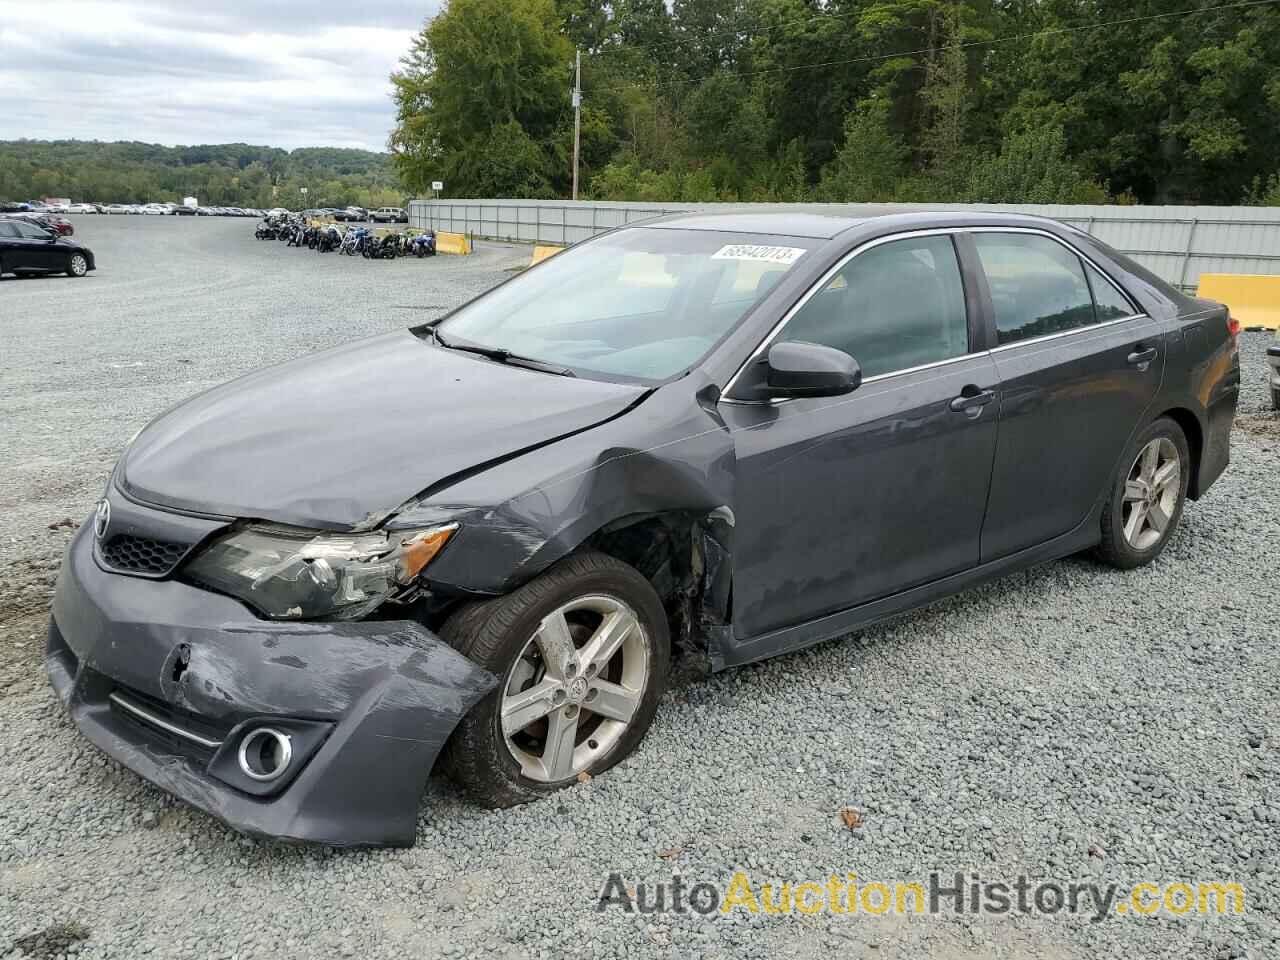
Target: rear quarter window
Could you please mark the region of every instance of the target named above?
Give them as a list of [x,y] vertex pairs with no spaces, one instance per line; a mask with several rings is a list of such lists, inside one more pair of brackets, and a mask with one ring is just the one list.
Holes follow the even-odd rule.
[[1094,296],[1097,320],[1101,322],[1132,316],[1139,312],[1122,292],[1107,278],[1091,265],[1086,264],[1086,271]]

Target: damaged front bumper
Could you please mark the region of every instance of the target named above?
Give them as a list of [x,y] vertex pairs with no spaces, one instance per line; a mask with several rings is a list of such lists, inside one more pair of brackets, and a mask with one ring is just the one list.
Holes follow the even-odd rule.
[[[148,780],[237,829],[250,834],[339,845],[412,845],[415,835],[419,801],[435,759],[460,718],[498,681],[415,622],[278,623],[256,619],[237,601],[172,580],[147,580],[103,571],[94,557],[92,523],[85,523],[71,543],[60,572],[50,626],[46,665],[53,687],[82,733],[101,749]],[[239,760],[244,739],[262,727],[281,733],[291,744],[281,774],[267,781],[247,776]]]

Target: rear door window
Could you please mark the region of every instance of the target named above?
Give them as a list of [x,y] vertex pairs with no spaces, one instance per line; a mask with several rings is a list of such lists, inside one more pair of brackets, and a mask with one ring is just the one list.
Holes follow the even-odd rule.
[[1093,299],[1080,257],[1050,238],[1033,234],[979,232],[972,235],[991,290],[999,344],[1003,345],[1084,327],[1096,322]]

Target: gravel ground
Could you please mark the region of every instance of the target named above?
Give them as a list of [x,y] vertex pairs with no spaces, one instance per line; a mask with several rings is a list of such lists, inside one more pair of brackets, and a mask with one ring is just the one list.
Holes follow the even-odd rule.
[[[8,335],[0,366],[0,558],[10,575],[0,614],[0,955],[109,957],[564,956],[811,957],[819,953],[896,958],[1274,957],[1280,954],[1280,661],[1276,645],[1279,421],[1266,404],[1263,334],[1241,335],[1246,384],[1229,473],[1189,509],[1160,562],[1125,575],[1077,558],[1015,575],[884,626],[786,658],[675,686],[642,749],[613,772],[542,803],[495,813],[468,806],[445,780],[432,780],[415,849],[342,852],[247,840],[154,789],[83,742],[63,717],[39,667],[49,588],[71,523],[87,514],[118,451],[136,429],[166,405],[253,367],[422,319],[501,279],[527,253],[491,245],[469,260],[357,262],[252,240],[252,221],[80,217],[76,230],[98,252],[101,270],[82,281],[59,278],[0,282],[0,315]],[[1247,885],[1245,918],[945,918],[641,916],[592,908],[609,871],[637,880],[723,881],[740,866],[758,881],[816,879],[853,872],[866,881],[921,880],[931,871],[977,871],[984,879],[1237,880]],[[862,810],[866,826],[851,832],[837,814],[846,805]]]

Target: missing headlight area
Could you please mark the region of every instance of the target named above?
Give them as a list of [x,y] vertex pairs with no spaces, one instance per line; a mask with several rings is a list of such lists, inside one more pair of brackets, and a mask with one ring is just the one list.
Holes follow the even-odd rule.
[[457,530],[457,523],[417,530],[375,531],[364,533],[331,533],[266,523],[246,525],[213,541],[186,566],[183,574],[193,582],[240,599],[268,618],[286,620],[357,619],[371,612],[384,601],[406,590]]

